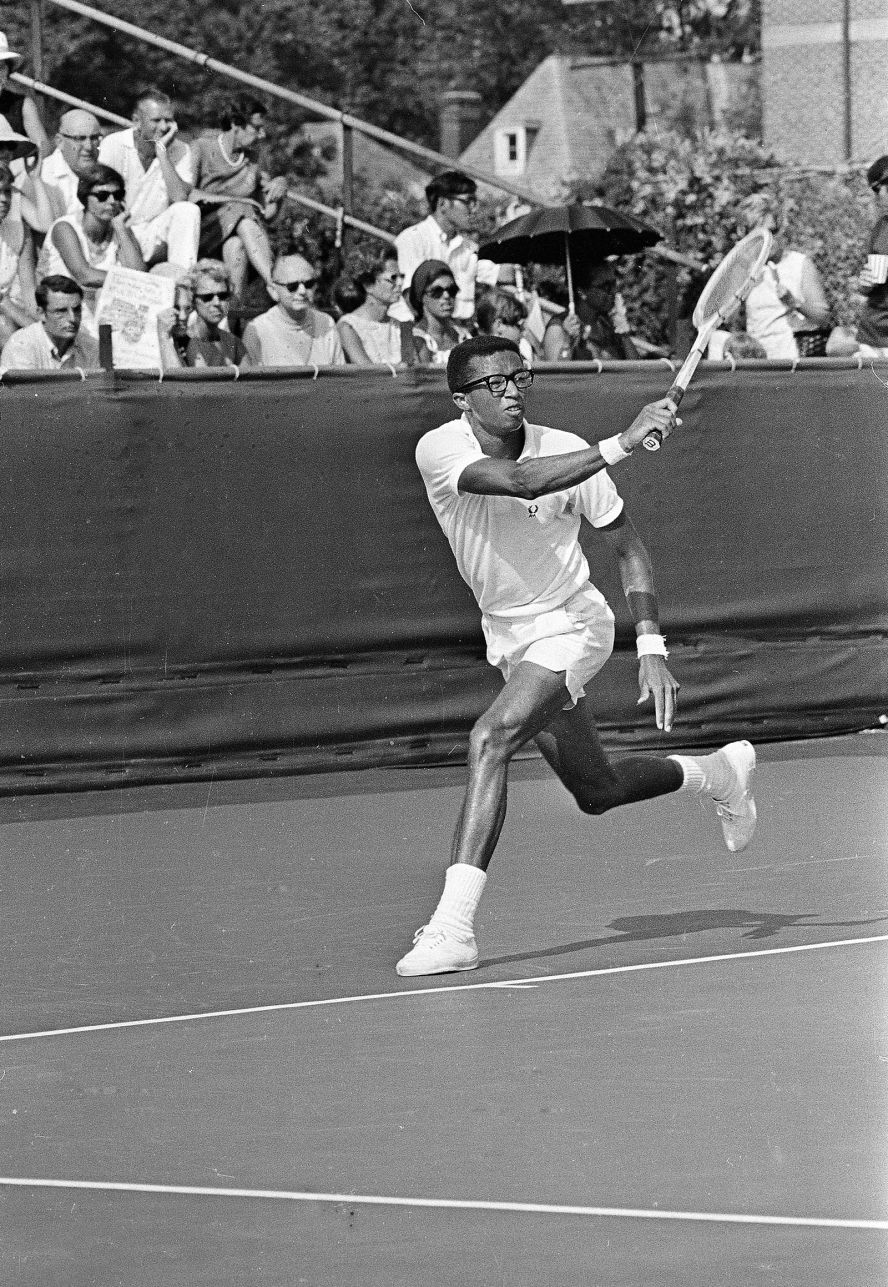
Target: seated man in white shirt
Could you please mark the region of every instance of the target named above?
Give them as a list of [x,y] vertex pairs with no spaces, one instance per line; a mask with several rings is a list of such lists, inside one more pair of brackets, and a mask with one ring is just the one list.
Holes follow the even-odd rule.
[[274,366],[308,366],[343,365],[346,361],[340,338],[332,317],[313,307],[314,293],[318,278],[317,270],[300,253],[278,257],[275,263],[271,283],[280,302],[247,324],[242,338],[253,365]]
[[98,120],[92,113],[79,109],[72,109],[62,115],[55,138],[55,150],[41,163],[40,174],[49,197],[53,220],[75,213],[81,208],[76,192],[79,180],[95,165],[102,137]]
[[41,319],[15,332],[6,343],[0,355],[0,368],[24,370],[99,369],[97,341],[81,329],[83,291],[73,279],[59,274],[45,277],[38,285],[34,294]]
[[474,223],[477,204],[476,184],[471,178],[457,171],[447,171],[433,178],[425,190],[430,212],[426,219],[403,230],[396,238],[398,268],[403,277],[404,298],[389,311],[398,321],[413,321],[413,316],[406,299],[413,273],[420,264],[431,259],[443,261],[450,267],[459,289],[453,316],[456,321],[467,321],[474,316],[476,282],[482,285],[495,285],[498,279],[499,266],[487,260],[479,261],[476,244],[468,235]]
[[126,187],[126,207],[131,219],[131,227],[149,269],[165,263],[170,276],[177,276],[197,263],[201,212],[188,198],[194,183],[194,166],[190,148],[178,138],[173,102],[161,90],[151,87],[140,92],[135,105],[132,128],[110,134],[103,139],[99,149],[99,160],[123,175]]

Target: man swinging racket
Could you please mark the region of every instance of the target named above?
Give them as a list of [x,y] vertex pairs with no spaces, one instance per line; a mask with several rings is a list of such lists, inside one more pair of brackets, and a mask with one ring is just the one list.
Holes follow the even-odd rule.
[[625,459],[655,429],[665,438],[674,424],[674,409],[665,399],[646,405],[628,428],[592,447],[576,435],[526,422],[524,396],[534,380],[515,344],[507,339],[480,335],[454,347],[447,365],[448,387],[462,416],[424,435],[415,451],[430,503],[480,608],[488,658],[506,677],[503,690],[474,726],[470,736],[467,789],[456,828],[444,891],[429,923],[416,932],[413,948],[396,964],[399,976],[414,976],[473,969],[479,964],[473,921],[505,815],[508,764],[516,752],[531,738],[584,813],[598,815],[614,807],[680,790],[708,793],[715,801],[728,850],[736,853],[750,843],[757,816],[750,786],[755,764],[754,747],[742,740],[704,757],[637,755],[610,761],[603,751],[584,687],[610,657],[614,636],[614,615],[592,582],[578,538],[582,517],[600,532],[618,562],[622,584],[636,628],[641,702],[653,697],[657,728],[671,730],[679,686],[668,670],[649,556],[606,469]]

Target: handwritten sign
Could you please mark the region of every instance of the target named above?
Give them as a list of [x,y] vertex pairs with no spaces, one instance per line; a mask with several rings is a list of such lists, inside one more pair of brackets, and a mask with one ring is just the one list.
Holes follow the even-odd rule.
[[114,266],[108,272],[98,296],[96,312],[98,324],[110,324],[112,331],[112,346],[114,367],[128,369],[160,369],[161,361],[157,332],[157,317],[160,312],[173,307],[175,286],[173,278]]

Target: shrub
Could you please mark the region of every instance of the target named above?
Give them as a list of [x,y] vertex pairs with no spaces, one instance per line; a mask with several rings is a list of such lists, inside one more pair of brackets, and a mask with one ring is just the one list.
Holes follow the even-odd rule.
[[[819,268],[832,309],[832,324],[849,323],[856,312],[853,282],[864,262],[866,241],[873,216],[864,179],[859,175],[814,174],[783,167],[757,141],[709,132],[690,138],[661,130],[637,135],[616,150],[599,184],[577,184],[572,198],[598,200],[629,211],[655,225],[664,235],[664,244],[700,262],[708,273],[746,230],[741,213],[742,202],[753,193],[766,191],[777,198],[786,244],[809,254]],[[669,267],[653,255],[627,257],[620,266],[620,286],[634,330],[658,344],[669,344]],[[703,278],[687,269],[677,269],[678,300],[692,307]]]

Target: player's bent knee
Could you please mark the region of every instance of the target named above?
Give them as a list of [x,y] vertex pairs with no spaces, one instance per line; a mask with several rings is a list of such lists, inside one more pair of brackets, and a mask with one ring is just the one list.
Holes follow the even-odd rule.
[[484,716],[475,723],[470,735],[470,751],[476,759],[500,760],[510,758],[525,739],[521,737],[516,727],[504,722]]
[[580,810],[585,814],[598,816],[623,803],[625,799],[624,793],[618,782],[609,783],[605,782],[591,784],[587,783],[567,784]]

